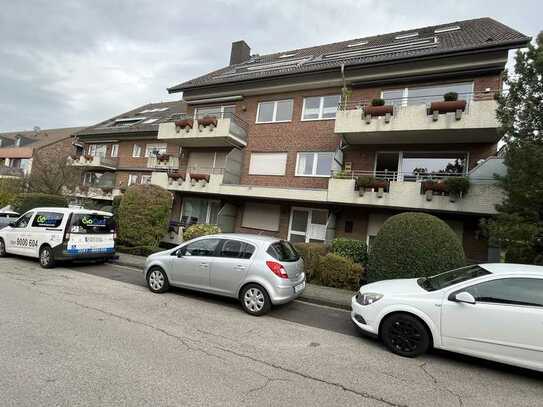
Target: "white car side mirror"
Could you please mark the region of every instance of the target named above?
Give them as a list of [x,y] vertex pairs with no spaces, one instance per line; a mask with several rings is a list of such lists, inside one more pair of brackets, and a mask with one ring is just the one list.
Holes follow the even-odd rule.
[[455,295],[453,300],[457,302],[472,304],[476,304],[476,301],[472,294],[469,293],[465,291],[464,291]]

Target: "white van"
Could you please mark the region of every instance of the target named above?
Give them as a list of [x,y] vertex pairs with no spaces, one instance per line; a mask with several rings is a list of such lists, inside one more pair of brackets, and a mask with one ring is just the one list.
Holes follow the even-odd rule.
[[10,254],[14,254],[38,258],[42,267],[47,268],[53,267],[57,260],[91,259],[106,260],[115,254],[114,240],[115,236],[115,226],[112,214],[108,212],[69,208],[35,208],[25,213],[8,226],[0,230],[0,258]]

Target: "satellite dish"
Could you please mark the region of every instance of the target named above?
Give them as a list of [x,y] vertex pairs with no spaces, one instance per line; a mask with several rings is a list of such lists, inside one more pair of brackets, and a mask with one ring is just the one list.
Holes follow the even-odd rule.
[[41,129],[39,126],[35,126],[34,125],[33,130],[35,133],[39,133]]

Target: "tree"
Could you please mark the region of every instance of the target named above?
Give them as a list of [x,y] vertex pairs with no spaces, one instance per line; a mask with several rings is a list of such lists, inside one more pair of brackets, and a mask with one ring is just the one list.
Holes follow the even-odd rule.
[[28,190],[30,192],[58,195],[63,193],[63,187],[71,189],[80,184],[81,178],[81,171],[77,168],[68,164],[67,160],[68,155],[57,156],[53,157],[50,153],[38,150],[33,157],[31,170],[27,180]]
[[456,233],[442,220],[429,214],[406,212],[390,217],[384,224],[372,243],[369,251],[368,272],[368,279],[372,281],[396,278],[412,278],[433,275],[448,270],[460,267],[466,263],[462,245]]
[[24,181],[20,178],[11,178],[8,177],[4,178],[0,178],[0,209],[8,205],[13,205],[14,201],[18,194],[22,193],[24,189]]
[[[527,50],[519,50],[516,55],[515,73],[510,75],[506,71],[505,82],[508,92],[498,98],[497,116],[500,121],[506,146],[504,162],[507,168],[507,174],[497,178],[505,193],[504,202],[497,207],[498,215],[483,225],[488,231],[491,242],[499,245],[507,251],[515,252],[515,256],[508,256],[518,262],[533,263],[541,250],[538,243],[543,233],[543,163],[543,31],[537,37],[535,45],[530,44]],[[524,253],[520,257],[517,253]]]

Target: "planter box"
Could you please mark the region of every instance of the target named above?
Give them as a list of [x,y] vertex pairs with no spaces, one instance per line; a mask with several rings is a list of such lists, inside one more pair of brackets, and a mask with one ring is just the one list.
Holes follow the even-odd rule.
[[94,157],[90,155],[84,155],[84,159],[87,161],[92,161]]
[[393,115],[393,106],[391,105],[376,106],[366,105],[368,106],[364,106],[364,113],[365,115],[369,115],[375,117],[380,116],[384,116],[387,114]]
[[214,127],[218,127],[217,126],[218,121],[216,117],[212,116],[206,116],[198,120],[199,125],[206,126],[208,126],[213,125]]
[[157,156],[157,161],[160,163],[167,163],[169,161],[170,157],[170,155],[168,154],[162,154]]
[[169,174],[169,178],[176,181],[180,179],[184,181],[185,179],[185,175],[184,173],[176,172],[171,172],[173,173]]
[[190,176],[191,180],[198,181],[205,180],[203,181],[209,182],[210,176],[209,174],[199,174],[191,173]]
[[193,126],[193,119],[181,119],[183,120],[179,120],[175,121],[175,126],[181,128],[185,128],[187,127],[192,128]]
[[429,115],[436,111],[440,113],[440,114],[445,113],[455,112],[459,110],[464,111],[466,107],[466,100],[459,100],[455,101],[444,101],[432,102],[429,111]]
[[429,181],[424,181],[422,184],[422,192],[425,193],[428,191],[430,191],[442,193],[446,193],[447,189],[445,183],[442,181],[435,181],[427,180]]

